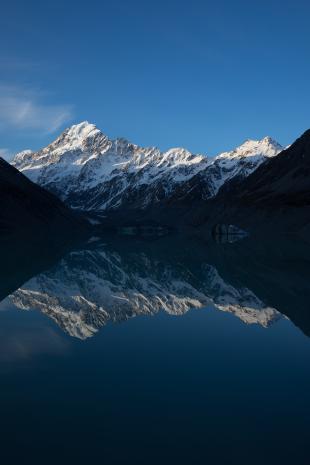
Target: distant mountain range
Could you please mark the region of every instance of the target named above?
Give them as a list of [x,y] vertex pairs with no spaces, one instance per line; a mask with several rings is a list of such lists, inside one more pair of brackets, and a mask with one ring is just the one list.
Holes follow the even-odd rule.
[[213,230],[217,225],[231,224],[252,233],[265,229],[286,232],[307,232],[308,228],[310,151],[310,130],[289,147],[284,149],[268,136],[258,141],[248,140],[234,150],[220,154],[213,158],[202,155],[195,155],[182,148],[176,148],[163,152],[156,148],[142,148],[123,139],[110,140],[95,125],[83,122],[66,130],[52,143],[38,152],[24,151],[14,157],[12,165],[31,180],[59,198],[66,206],[95,218],[91,223],[99,223],[103,226],[153,223],[186,229],[193,227],[204,234]]
[[202,155],[195,155],[182,148],[176,148],[163,152],[154,147],[142,148],[123,139],[109,140],[95,125],[84,122],[65,130],[53,143],[38,152],[24,151],[14,157],[12,164],[33,181],[60,197],[68,206],[82,210],[114,210],[122,208],[139,209],[147,209],[177,196],[181,199],[195,195],[202,199],[208,199],[214,197],[223,185],[233,179],[244,179],[267,159],[275,156],[283,149],[278,143],[267,137],[259,141],[249,140],[231,152],[225,152],[212,159]]

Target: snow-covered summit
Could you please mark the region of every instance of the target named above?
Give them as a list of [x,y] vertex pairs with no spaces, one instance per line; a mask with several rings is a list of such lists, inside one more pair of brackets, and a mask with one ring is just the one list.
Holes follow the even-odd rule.
[[227,182],[233,179],[244,178],[248,176],[254,171],[268,158],[273,157],[283,150],[282,146],[270,137],[265,137],[260,140],[254,140],[248,139],[238,147],[231,151],[221,153],[214,158],[208,174],[211,176],[209,191],[211,197],[216,195],[221,187]]
[[81,123],[71,126],[66,132],[68,138],[79,140],[84,139],[98,132],[100,132],[98,128],[93,124],[86,121],[81,122]]
[[225,152],[212,159],[202,155],[196,155],[183,148],[173,148],[164,152],[155,147],[140,147],[123,138],[111,140],[94,125],[84,121],[67,129],[53,142],[38,152],[21,152],[14,157],[12,164],[32,180],[56,194],[72,207],[87,210],[115,209],[125,205],[137,208],[145,208],[172,196],[181,185],[184,193],[193,188],[187,183],[196,182],[197,175],[203,180],[204,192],[201,197],[206,198],[214,196],[225,182],[237,176],[247,176],[267,158],[276,155],[283,148],[269,137],[256,141],[249,140],[231,152]]
[[254,140],[248,139],[242,144],[238,147],[231,151],[222,153],[217,156],[216,159],[227,158],[232,159],[240,157],[251,157],[263,155],[266,157],[271,157],[279,153],[283,148],[278,142],[274,141],[271,137],[267,136],[260,140]]

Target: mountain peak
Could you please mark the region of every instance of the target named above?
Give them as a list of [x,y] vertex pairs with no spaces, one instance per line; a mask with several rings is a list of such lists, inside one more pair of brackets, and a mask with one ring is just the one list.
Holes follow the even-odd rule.
[[92,124],[87,121],[83,121],[83,122],[73,125],[65,130],[56,140],[43,149],[42,152],[51,154],[53,152],[55,153],[56,157],[61,156],[70,152],[83,152],[90,153],[96,149],[100,154],[100,148],[108,143],[108,138],[97,128],[95,124]]
[[240,145],[240,147],[247,146],[251,146],[251,147],[255,146],[270,145],[276,147],[282,148],[282,146],[275,140],[271,137],[270,136],[266,136],[261,139],[256,140],[252,139],[246,139],[244,143]]
[[283,148],[276,140],[269,136],[265,136],[264,138],[259,141],[257,141],[261,144],[264,144],[273,147],[278,150],[283,150]]
[[81,138],[86,138],[95,131],[99,131],[95,124],[90,123],[87,121],[83,121],[83,122],[73,125],[64,132],[66,132],[68,136],[72,137]]
[[51,144],[37,152],[13,158],[12,164],[36,182],[53,192],[75,208],[99,210],[120,208],[127,204],[145,208],[153,203],[157,203],[174,196],[175,192],[182,192],[182,198],[192,192],[193,186],[185,183],[196,182],[198,178],[202,183],[201,191],[196,195],[205,198],[214,196],[225,182],[235,177],[246,177],[260,165],[266,158],[275,156],[282,148],[269,137],[259,140],[248,140],[234,150],[219,155],[211,160],[202,155],[194,154],[183,148],[178,147],[162,152],[156,147],[140,147],[123,138],[109,139],[94,124],[84,121],[69,127]]
[[223,158],[239,158],[259,156],[263,154],[266,157],[271,157],[276,155],[284,149],[280,144],[270,137],[267,136],[260,140],[255,140],[249,139],[245,140],[242,144],[231,151],[226,152],[219,154],[216,158],[222,159]]
[[261,142],[263,142],[271,144],[278,144],[277,141],[276,141],[272,138],[269,136],[265,136],[262,140],[261,138]]
[[79,144],[86,140],[95,136],[98,134],[102,134],[100,130],[96,126],[95,124],[92,124],[87,121],[83,121],[81,123],[73,125],[65,130],[60,136],[57,140],[58,141],[72,142],[74,144]]

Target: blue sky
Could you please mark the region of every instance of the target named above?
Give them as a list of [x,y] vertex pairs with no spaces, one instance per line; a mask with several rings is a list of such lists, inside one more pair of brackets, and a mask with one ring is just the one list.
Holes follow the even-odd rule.
[[27,148],[37,149],[51,141],[66,127],[83,120],[93,122],[110,137],[123,136],[140,145],[156,145],[163,149],[175,146],[183,146],[194,152],[200,152],[212,155],[240,144],[247,138],[261,138],[268,134],[286,146],[310,126],[310,56],[309,1],[192,0],[188,1],[87,1],[11,1],[1,3],[0,28],[0,153],[6,155]]

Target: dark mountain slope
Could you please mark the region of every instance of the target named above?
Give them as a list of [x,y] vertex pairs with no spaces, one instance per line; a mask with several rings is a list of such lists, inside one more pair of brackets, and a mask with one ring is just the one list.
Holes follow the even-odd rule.
[[310,230],[310,130],[308,130],[288,148],[275,157],[267,160],[252,174],[247,178],[238,183],[232,182],[223,187],[215,199],[184,209],[183,222],[187,225],[193,225],[200,228],[204,231],[211,231],[215,224],[234,224],[252,233],[265,231],[269,233],[300,233],[307,234]]
[[310,205],[310,130],[308,130],[287,149],[283,151],[276,157],[267,160],[258,169],[231,192],[242,205],[273,206],[279,207],[286,206],[301,207]]
[[57,198],[29,180],[26,177],[4,160],[0,158],[0,234],[17,232],[19,233],[24,232],[48,230],[51,236],[56,230],[62,234],[82,226],[85,224]]
[[236,178],[224,184],[215,198],[203,200],[197,193],[203,189],[202,180],[197,176],[192,178],[187,192],[176,191],[169,199],[164,200],[158,205],[153,205],[145,211],[121,209],[113,214],[106,215],[105,224],[109,226],[113,224],[163,224],[184,231],[200,232],[203,236],[209,235],[216,224],[232,224],[248,231],[252,234],[273,233],[298,233],[307,234],[310,230],[310,130],[308,130],[288,148],[276,156],[269,158],[250,175],[242,179]]

